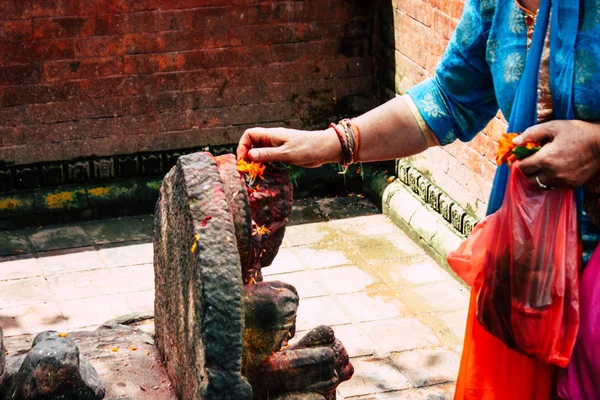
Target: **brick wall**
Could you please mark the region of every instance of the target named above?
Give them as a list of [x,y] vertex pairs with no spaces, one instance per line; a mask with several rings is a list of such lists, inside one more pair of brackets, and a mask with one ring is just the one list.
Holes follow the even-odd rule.
[[257,125],[282,125],[309,128],[321,127],[342,115],[360,113],[372,106],[371,47],[373,16],[373,3],[357,0],[264,0],[6,0],[0,7],[0,164],[17,165],[82,157],[112,155],[235,143],[245,128]]
[[[462,12],[464,0],[392,0],[391,5],[382,4],[376,11],[377,19],[380,23],[376,28],[375,50],[378,58],[376,62],[380,67],[377,71],[377,81],[381,84],[377,94],[383,100],[393,95],[404,93],[415,84],[432,75]],[[497,140],[506,129],[506,123],[499,115],[470,143],[456,142],[448,146],[432,148],[422,154],[411,159],[412,163],[471,213],[480,217],[484,216],[495,170],[494,156]]]

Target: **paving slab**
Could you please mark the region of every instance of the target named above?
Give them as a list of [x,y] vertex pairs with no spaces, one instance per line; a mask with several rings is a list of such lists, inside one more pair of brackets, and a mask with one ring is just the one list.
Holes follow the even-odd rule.
[[413,387],[420,387],[427,386],[454,381],[456,380],[460,361],[457,355],[453,352],[447,349],[441,348],[435,348],[431,349],[420,349],[401,353],[390,356],[391,360],[399,367],[404,376],[406,376]]
[[108,268],[145,264],[149,264],[153,262],[153,252],[152,243],[143,243],[139,244],[119,245],[112,244],[108,247],[103,247],[98,251],[100,256],[105,264]]
[[10,280],[34,277],[42,275],[42,272],[39,261],[31,255],[21,255],[17,256],[0,257],[0,282]]
[[351,380],[340,385],[338,389],[342,396],[347,397],[366,395],[405,389],[411,386],[408,380],[394,365],[388,358],[368,358],[359,360],[352,361],[355,371]]
[[315,276],[321,281],[328,291],[335,294],[339,294],[357,292],[368,289],[379,282],[377,279],[357,266],[353,265],[346,266],[336,267],[314,271]]
[[377,344],[382,353],[388,353],[409,350],[419,348],[425,348],[440,345],[440,340],[434,334],[431,329],[424,324],[417,318],[400,318],[388,320],[360,323],[360,325]]
[[83,223],[82,227],[94,244],[99,245],[114,243],[130,242],[137,241],[151,241],[154,223],[152,214],[137,217],[122,218],[87,222]]
[[20,231],[2,231],[0,234],[0,256],[8,256],[20,254],[28,254],[32,253],[33,249],[31,248],[30,244],[25,235]]
[[40,227],[40,228],[33,230],[24,231],[30,233],[29,238],[36,252],[61,249],[69,249],[89,246],[92,244],[89,238],[81,226],[75,225],[73,226]]
[[95,248],[91,247],[83,247],[72,249],[65,249],[40,252],[37,255],[41,269],[46,276],[60,274],[104,268],[106,267]]

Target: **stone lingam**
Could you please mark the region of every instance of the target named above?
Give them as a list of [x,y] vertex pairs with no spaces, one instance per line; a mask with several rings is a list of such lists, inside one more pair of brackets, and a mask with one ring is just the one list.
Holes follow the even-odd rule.
[[292,202],[292,186],[286,173],[270,165],[264,171],[255,165],[245,165],[246,173],[238,171],[237,161],[233,155],[214,157],[208,153],[197,153],[181,157],[164,179],[156,209],[154,246],[156,343],[163,357],[166,369],[176,394],[181,399],[241,400],[248,399],[298,399],[335,400],[336,387],[354,373],[344,347],[328,326],[318,326],[292,346],[287,342],[294,336],[296,315],[299,302],[297,291],[292,285],[281,282],[263,282],[261,270],[271,264],[282,241]]

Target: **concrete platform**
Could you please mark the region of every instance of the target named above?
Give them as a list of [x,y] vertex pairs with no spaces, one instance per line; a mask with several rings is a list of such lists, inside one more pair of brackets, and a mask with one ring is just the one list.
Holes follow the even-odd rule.
[[[370,202],[358,194],[345,197],[296,201],[283,245],[273,265],[263,270],[266,280],[280,280],[295,285],[301,298],[297,323],[298,335],[319,324],[331,325],[348,350],[356,370],[354,377],[339,387],[339,399],[451,399],[458,368],[469,297],[468,291]],[[25,336],[45,330],[71,331],[92,330],[105,321],[124,314],[153,310],[152,216],[147,216],[89,222],[0,233],[0,323],[7,337],[7,350]],[[144,327],[151,332],[150,324]]]

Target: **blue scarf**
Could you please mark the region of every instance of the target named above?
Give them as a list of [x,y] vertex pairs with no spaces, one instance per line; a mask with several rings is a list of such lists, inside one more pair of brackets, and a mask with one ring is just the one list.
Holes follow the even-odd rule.
[[[537,94],[541,58],[548,26],[550,22],[550,86],[555,118],[565,120],[574,119],[573,106],[573,97],[575,42],[578,32],[580,0],[542,0],[539,11],[524,71],[519,84],[509,120],[508,132],[521,132],[536,124],[538,119],[537,110],[538,99]],[[488,207],[487,213],[491,214],[499,209],[502,204],[508,180],[509,170],[507,166],[503,165],[497,169]],[[578,210],[582,211],[582,205],[583,193],[581,189],[577,189]]]

